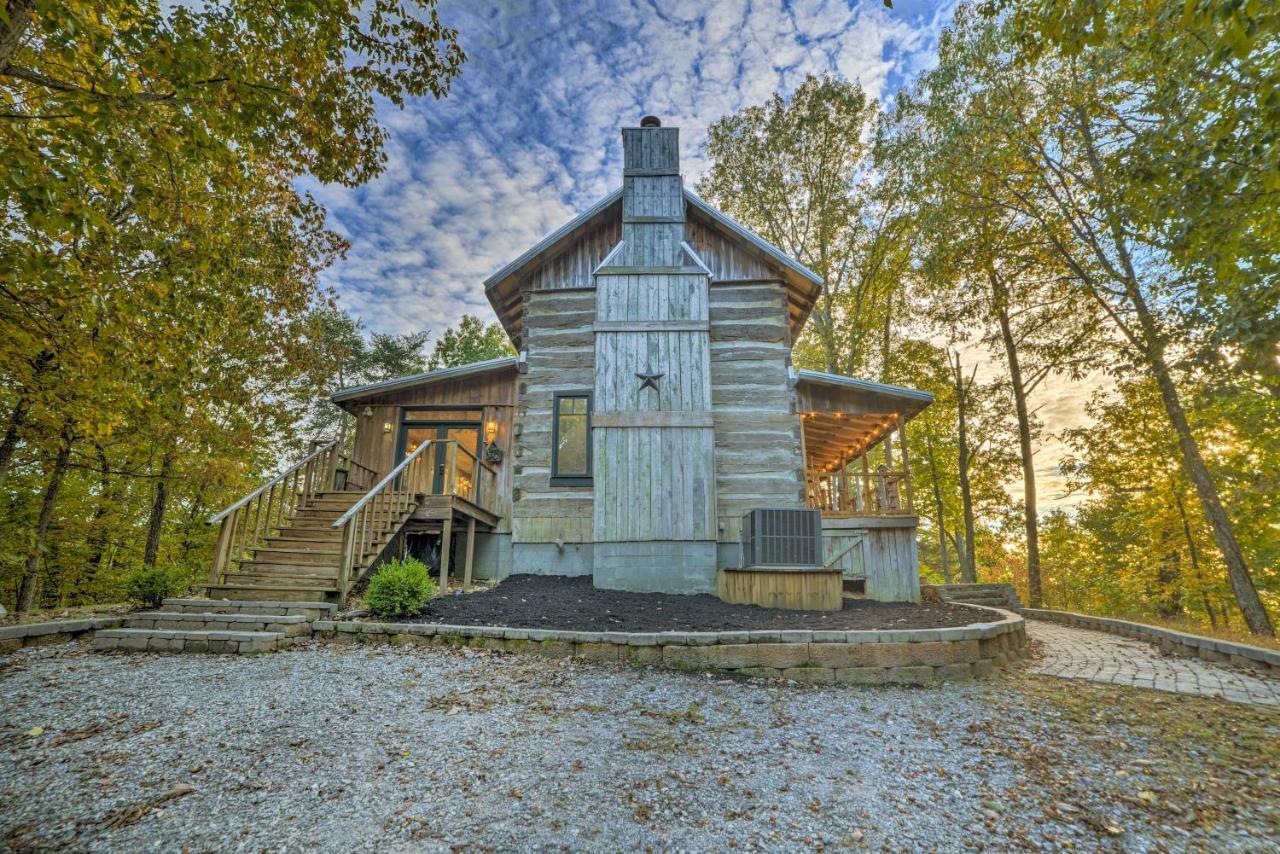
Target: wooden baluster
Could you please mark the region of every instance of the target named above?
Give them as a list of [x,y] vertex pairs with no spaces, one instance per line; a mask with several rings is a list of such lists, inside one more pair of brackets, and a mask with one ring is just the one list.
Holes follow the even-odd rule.
[[342,552],[339,579],[339,589],[340,599],[345,599],[351,587],[351,579],[354,562],[354,553],[356,542],[356,519],[352,518],[346,524],[342,531]]
[[910,470],[909,456],[905,422],[899,428],[902,464],[902,478],[906,499],[906,509],[908,513],[914,513],[914,503],[913,488]]
[[861,458],[862,462],[862,478],[861,487],[859,491],[860,501],[859,511],[863,513],[870,513],[872,512],[869,506],[872,486],[870,475],[869,462],[866,452],[864,452]]
[[269,488],[266,495],[266,508],[263,514],[262,526],[259,531],[259,538],[262,540],[271,535],[272,527],[272,516],[277,485],[273,483]]
[[235,552],[234,560],[238,563],[242,563],[245,556],[245,544],[248,531],[248,507],[247,505],[236,512],[236,516],[241,516],[240,523],[239,545]]

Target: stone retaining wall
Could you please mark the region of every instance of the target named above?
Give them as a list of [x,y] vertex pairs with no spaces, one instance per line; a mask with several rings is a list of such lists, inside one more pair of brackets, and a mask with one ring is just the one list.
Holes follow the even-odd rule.
[[1165,652],[1217,662],[1228,662],[1254,670],[1280,676],[1280,652],[1263,648],[1123,620],[1059,611],[1025,608],[1020,611],[1024,616],[1081,628],[1091,629],[1155,643]]
[[994,622],[939,629],[861,631],[766,631],[606,633],[434,624],[318,621],[312,624],[313,638],[339,643],[379,643],[470,647],[553,657],[572,657],[593,661],[649,665],[696,671],[722,671],[743,676],[784,678],[819,684],[927,684],[986,676],[1023,656],[1027,644],[1023,618],[1007,611],[988,609]]
[[90,618],[90,619],[54,621],[0,627],[0,653],[12,652],[26,646],[53,644],[68,642],[82,635],[104,628],[114,628],[122,625],[122,618]]

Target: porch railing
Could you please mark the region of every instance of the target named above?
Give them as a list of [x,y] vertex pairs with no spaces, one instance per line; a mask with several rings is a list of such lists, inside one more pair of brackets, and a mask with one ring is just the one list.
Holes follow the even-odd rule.
[[380,542],[384,531],[414,509],[420,496],[430,492],[434,475],[430,450],[434,450],[436,443],[430,441],[422,443],[331,525],[342,530],[342,546],[338,577],[338,590],[340,599],[345,598],[354,580],[353,576],[365,563],[372,546]]
[[343,451],[341,437],[315,448],[301,460],[208,520],[207,525],[221,524],[210,574],[210,584],[222,583],[230,563],[247,561],[253,549],[263,546],[267,538],[276,534],[292,520],[299,509],[311,503],[318,493],[334,489],[341,473],[349,472],[351,462]]
[[880,466],[876,469],[859,471],[849,469],[819,479],[810,492],[810,503],[829,514],[864,515],[910,515],[913,511],[907,473]]
[[497,496],[496,472],[455,440],[430,440],[417,447],[348,510],[331,525],[344,533],[337,587],[344,598],[364,570],[371,566],[388,540],[385,535],[411,515],[423,497],[436,495],[462,498],[491,513]]

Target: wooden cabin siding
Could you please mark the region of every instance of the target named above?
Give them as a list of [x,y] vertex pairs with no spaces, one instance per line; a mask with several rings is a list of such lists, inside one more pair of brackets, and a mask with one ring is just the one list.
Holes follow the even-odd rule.
[[523,286],[528,290],[534,291],[594,287],[592,273],[615,247],[621,238],[621,223],[618,206],[610,209],[611,215],[607,215],[589,228],[569,246],[533,270]]
[[[596,462],[594,541],[621,542],[714,539],[714,441],[709,414],[711,393],[707,322],[708,306],[706,274],[599,275],[597,322],[617,325],[596,332],[594,458]],[[637,374],[651,370],[663,373],[655,389],[641,389]],[[681,323],[679,331],[653,331],[651,326],[673,321]],[[674,413],[705,416],[700,427],[698,417],[676,418]],[[613,420],[621,426],[606,426]]]
[[512,530],[514,543],[591,542],[593,495],[592,486],[551,486],[552,414],[554,392],[594,391],[594,324],[597,298],[593,290],[534,291],[526,295],[526,329],[527,355],[526,371],[519,376],[513,487]]
[[[353,459],[384,476],[393,466],[402,413],[405,408],[451,406],[482,409],[483,422],[497,424],[495,440],[504,453],[504,461],[492,465],[496,472],[497,497],[493,509],[500,518],[496,531],[502,533],[510,531],[512,480],[513,427],[515,414],[517,372],[514,367],[485,374],[469,376],[351,401],[346,405],[356,418]],[[390,432],[383,430],[386,423],[393,425]],[[370,416],[363,415],[366,406],[372,411]]]
[[685,225],[685,238],[711,272],[713,281],[780,279],[778,271],[760,258],[757,254],[746,248],[740,239],[727,236],[718,229],[698,218],[691,216]]
[[717,511],[720,542],[738,542],[742,515],[751,509],[761,507],[806,507],[803,483],[803,463],[798,420],[788,373],[790,349],[786,294],[780,281],[745,284],[716,284],[710,289],[710,360],[712,405],[715,419],[715,456]]

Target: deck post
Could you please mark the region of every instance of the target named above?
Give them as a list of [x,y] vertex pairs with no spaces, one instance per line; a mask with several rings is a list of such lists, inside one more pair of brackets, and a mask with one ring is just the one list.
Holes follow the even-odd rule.
[[473,558],[475,538],[475,529],[476,521],[474,516],[468,516],[466,542],[466,554],[464,566],[464,578],[463,582],[464,590],[470,590],[472,586],[472,578]]
[[908,512],[914,513],[914,504],[912,480],[910,469],[906,427],[905,423],[900,422],[899,431],[899,438],[901,447],[902,471],[907,507]]
[[448,593],[448,579],[453,519],[451,514],[443,520],[442,526],[440,567],[439,574],[439,594]]
[[213,564],[209,578],[211,584],[221,584],[225,570],[234,530],[239,511],[235,511],[222,519],[219,534],[215,548]]

